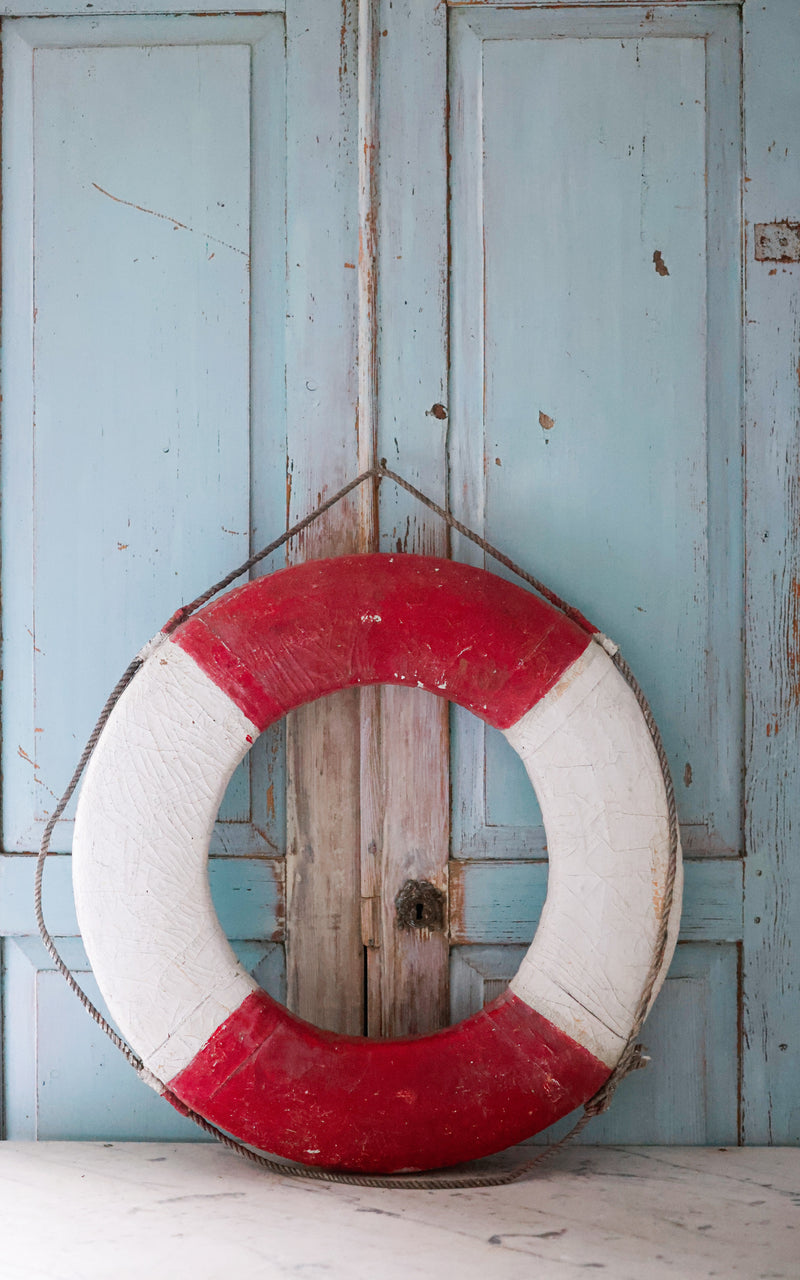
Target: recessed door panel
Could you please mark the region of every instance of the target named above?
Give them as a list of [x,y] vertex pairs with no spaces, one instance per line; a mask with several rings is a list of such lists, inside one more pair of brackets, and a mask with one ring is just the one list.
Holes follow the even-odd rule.
[[[707,13],[602,13],[459,13],[452,22],[453,164],[453,347],[455,410],[451,431],[453,505],[479,523],[489,539],[577,606],[619,644],[646,689],[663,732],[678,792],[685,848],[692,853],[735,854],[741,849],[742,669],[740,644],[742,551],[738,517],[741,484],[737,275],[738,27],[733,9]],[[453,848],[509,855],[512,845],[542,854],[539,812],[522,771],[498,736],[469,727],[459,716],[459,811],[464,821]]]
[[[41,830],[110,687],[132,656],[179,606],[249,554],[251,525],[282,496],[284,444],[282,392],[284,113],[280,73],[283,61],[283,20],[269,19],[184,21],[131,19],[9,22],[4,33],[5,77],[4,187],[6,237],[16,250],[4,258],[4,492],[5,848],[27,850],[38,847]],[[280,846],[274,806],[266,802],[283,788],[270,774],[276,755],[263,746],[232,783],[222,813],[218,847],[232,853]],[[52,847],[69,849],[69,822]],[[275,327],[276,340],[265,342],[264,323]]]

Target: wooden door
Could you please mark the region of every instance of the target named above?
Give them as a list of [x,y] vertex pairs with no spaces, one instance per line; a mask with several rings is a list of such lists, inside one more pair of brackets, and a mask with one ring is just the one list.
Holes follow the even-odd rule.
[[[2,898],[5,1134],[10,1137],[197,1136],[130,1075],[76,1005],[35,936],[30,899],[33,849],[105,693],[129,658],[176,607],[380,457],[576,604],[621,645],[651,698],[675,771],[687,871],[681,944],[645,1037],[654,1065],[629,1081],[589,1141],[687,1142],[796,1141],[797,988],[791,956],[799,890],[789,851],[797,798],[797,559],[792,512],[796,503],[798,168],[794,147],[800,22],[789,0],[743,10],[738,4],[440,5],[424,0],[347,4],[290,0],[265,13],[159,15],[156,0],[138,1],[137,16],[115,16],[112,4],[68,16],[6,17],[3,26],[3,807]],[[211,882],[218,913],[238,953],[268,989],[323,1026],[378,1035],[428,1029],[466,1014],[503,988],[533,933],[547,886],[546,844],[536,803],[501,737],[418,690],[347,692],[304,709],[260,742],[228,790],[212,848]],[[353,495],[291,546],[289,559],[359,550],[420,551],[475,561],[476,551],[388,482]],[[91,994],[69,890],[70,822],[62,823],[46,873],[46,914]],[[416,928],[397,916],[402,887],[442,895],[445,928]]]

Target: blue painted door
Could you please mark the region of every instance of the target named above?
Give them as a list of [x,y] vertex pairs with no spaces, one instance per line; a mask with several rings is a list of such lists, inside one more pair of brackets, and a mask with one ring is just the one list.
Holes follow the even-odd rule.
[[[108,688],[136,650],[176,608],[375,458],[386,459],[578,606],[621,645],[653,702],[675,774],[688,875],[681,944],[645,1036],[654,1066],[630,1080],[588,1140],[656,1142],[797,1141],[791,1083],[800,1013],[790,947],[800,891],[789,857],[797,768],[798,559],[796,546],[797,266],[791,221],[800,218],[800,175],[794,153],[800,20],[790,0],[773,0],[744,17],[738,4],[451,5],[415,0],[373,4],[359,59],[355,7],[291,0],[268,13],[165,15],[140,0],[137,16],[115,16],[112,4],[68,16],[8,17],[3,22],[3,843],[0,858],[5,1136],[125,1138],[196,1135],[130,1075],[73,1000],[34,933],[31,854]],[[326,699],[262,740],[230,785],[212,846],[211,890],[233,947],[266,988],[325,1025],[378,1034],[423,1029],[466,1014],[502,990],[532,936],[547,887],[546,843],[536,802],[504,741],[467,716],[404,690]],[[379,495],[357,495],[290,551],[292,557],[374,548],[476,554],[385,483]],[[46,873],[45,914],[93,998],[69,890],[70,815],[65,816]],[[431,880],[448,897],[447,932],[410,935],[397,927],[394,898],[408,880]]]

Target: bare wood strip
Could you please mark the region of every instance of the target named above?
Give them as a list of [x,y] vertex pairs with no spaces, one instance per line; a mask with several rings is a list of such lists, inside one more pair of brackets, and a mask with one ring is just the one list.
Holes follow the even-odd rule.
[[[382,5],[379,72],[381,143],[379,162],[380,361],[378,459],[383,456],[443,504],[446,500],[447,370],[446,81],[446,12],[424,0],[393,0]],[[381,836],[376,842],[381,871],[381,949],[370,969],[370,1031],[385,1036],[431,1031],[449,1022],[447,932],[398,925],[396,897],[407,882],[430,883],[446,896],[449,837],[448,704],[422,691],[385,687],[381,692],[380,762],[383,797]],[[444,524],[393,486],[384,484],[380,496],[381,548],[386,551],[446,555],[447,539]],[[375,1006],[380,1005],[380,1022],[372,1021]]]
[[[350,3],[342,15],[337,7],[300,0],[287,16],[289,148],[288,205],[289,321],[287,335],[287,410],[288,432],[287,514],[291,522],[351,478],[356,469],[356,284],[351,267],[356,255],[357,195],[350,181],[356,142],[354,22]],[[290,1008],[321,1026],[350,1034],[362,1031],[363,969],[357,854],[359,839],[359,705],[356,691],[344,691],[287,717],[287,1001]],[[342,502],[296,541],[294,561],[361,550],[359,497]]]
[[[378,53],[380,0],[359,0],[358,21],[359,225],[358,285],[359,289],[358,358],[358,459],[360,471],[374,465],[377,459],[379,351],[378,312],[378,180],[379,94]],[[363,931],[366,965],[366,1030],[374,1032],[381,1025],[381,931],[380,908],[384,808],[381,770],[382,706],[379,688],[368,688],[361,691],[360,718],[360,863]],[[361,542],[363,551],[378,551],[378,484],[373,480],[361,487]]]

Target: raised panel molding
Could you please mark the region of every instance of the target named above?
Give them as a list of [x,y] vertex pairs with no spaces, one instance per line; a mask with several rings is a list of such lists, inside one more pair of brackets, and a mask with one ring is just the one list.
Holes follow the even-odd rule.
[[[450,12],[451,185],[452,193],[450,484],[453,512],[579,608],[619,644],[651,701],[671,762],[687,854],[734,857],[742,852],[743,667],[742,648],[741,221],[740,13],[737,6],[635,6],[533,9],[467,5]],[[535,798],[504,744],[466,715],[453,713],[453,853],[457,856],[542,856],[545,842]],[[454,536],[456,558],[475,559],[476,551]]]
[[[10,19],[3,23],[3,215],[5,243],[16,247],[3,255],[4,335],[3,392],[3,849],[36,850],[48,812],[63,788],[108,691],[134,654],[177,608],[249,555],[250,537],[285,508],[285,435],[283,333],[285,322],[285,45],[283,17]],[[224,800],[214,850],[231,856],[283,851],[281,734],[269,732],[237,771]],[[70,847],[72,806],[52,838],[55,852]]]
[[[206,1135],[145,1085],[76,999],[38,938],[26,937],[3,940],[3,1033],[5,1044],[4,1108],[7,1139],[155,1140],[181,1141],[206,1140]],[[275,999],[285,1000],[285,970],[282,946],[239,940],[232,944],[240,961]],[[107,1018],[108,1014],[79,938],[57,938],[59,950],[89,997]]]
[[[547,891],[547,863],[516,860],[512,862],[450,862],[450,931],[452,943],[459,945],[477,943],[500,944],[529,943],[536,929]],[[703,859],[684,863],[685,878],[680,936],[683,941],[701,942],[712,941],[739,942],[743,934],[743,866],[740,860],[711,860]]]
[[[274,942],[283,940],[285,923],[284,891],[284,865],[281,859],[240,859],[212,858],[209,863],[209,877],[212,899],[223,929],[229,938],[244,937]],[[22,936],[37,934],[33,902],[35,858],[23,855],[0,855],[0,936]],[[43,878],[43,912],[48,929],[53,935],[70,936],[78,933],[71,881],[71,857],[57,854],[46,861]]]

